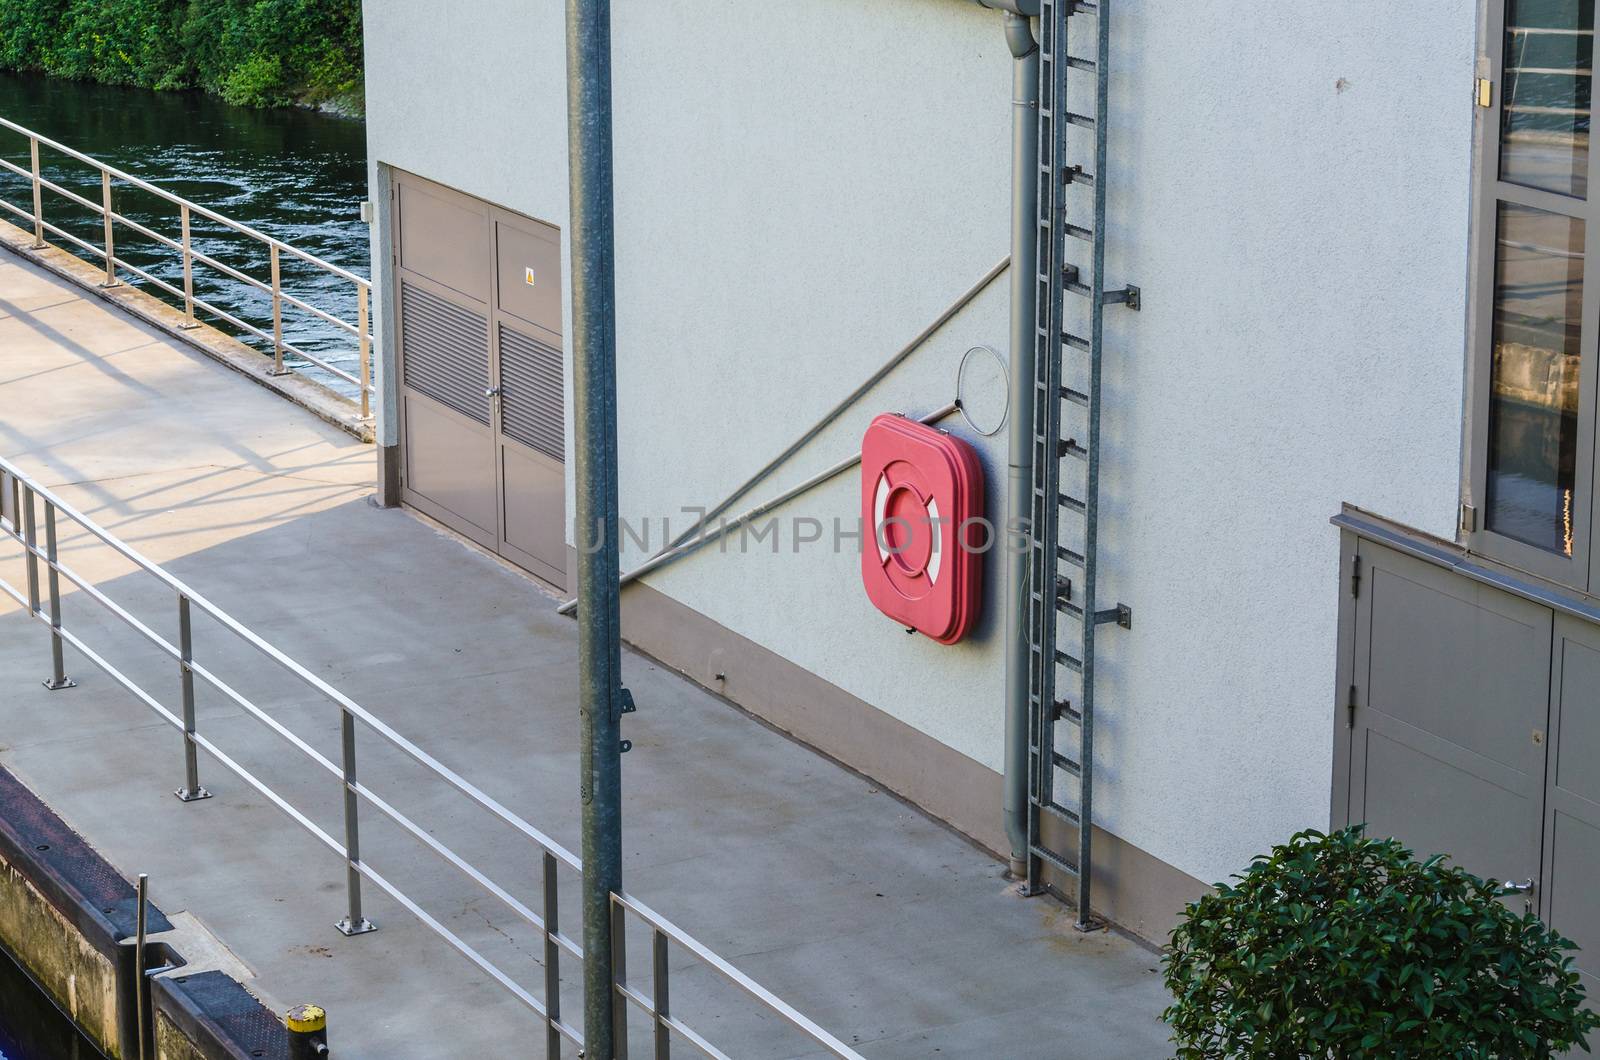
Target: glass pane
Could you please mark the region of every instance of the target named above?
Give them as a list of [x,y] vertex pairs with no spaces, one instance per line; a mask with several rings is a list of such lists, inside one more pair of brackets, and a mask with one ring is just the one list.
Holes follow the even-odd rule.
[[1489,530],[1559,554],[1572,555],[1579,390],[1584,221],[1540,210],[1504,203],[1499,208],[1495,277],[1486,521]]
[[1501,141],[1501,179],[1515,184],[1578,196],[1586,196],[1594,34],[1594,0],[1511,0],[1507,3]]

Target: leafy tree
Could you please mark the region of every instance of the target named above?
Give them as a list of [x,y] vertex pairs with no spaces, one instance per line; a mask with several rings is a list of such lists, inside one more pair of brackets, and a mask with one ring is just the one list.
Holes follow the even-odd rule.
[[239,105],[266,106],[335,100],[359,109],[362,90],[362,36],[360,0],[3,0],[0,4],[0,69],[40,71],[57,76],[160,89],[205,89]]
[[1567,952],[1577,947],[1549,929],[1535,915],[1515,913],[1499,900],[1500,888],[1436,857],[1419,863],[1398,841],[1367,839],[1356,826],[1329,835],[1307,830],[1255,860],[1245,873],[1187,908],[1164,959],[1166,983],[1175,1001],[1164,1013],[1181,1058],[1457,1058],[1546,1057],[1585,1042],[1600,1017],[1583,1006],[1584,992]]

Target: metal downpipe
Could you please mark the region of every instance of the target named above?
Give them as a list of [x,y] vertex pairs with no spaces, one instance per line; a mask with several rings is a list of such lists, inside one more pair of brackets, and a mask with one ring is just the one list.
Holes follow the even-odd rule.
[[585,1055],[595,1060],[608,1060],[625,1051],[626,1014],[615,1009],[611,893],[621,891],[621,713],[618,516],[610,0],[567,0],[567,43],[575,463],[579,674],[584,1017]]
[[1024,531],[1031,519],[1036,334],[1038,219],[1039,51],[1027,16],[1008,11],[1004,14],[1006,40],[1014,58],[1013,96],[1010,345],[1009,369],[1010,403],[1006,529],[1005,629],[1006,647],[1003,813],[1010,850],[1010,869],[1015,876],[1026,875],[1028,848],[1029,701],[1029,554]]

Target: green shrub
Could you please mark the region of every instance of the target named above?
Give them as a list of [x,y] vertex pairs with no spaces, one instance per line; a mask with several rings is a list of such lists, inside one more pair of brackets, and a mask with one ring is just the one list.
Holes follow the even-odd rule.
[[0,0],[0,69],[31,70],[66,77],[163,89],[201,88],[243,105],[261,106],[335,99],[360,106],[363,56],[360,0]]
[[1164,1013],[1181,1058],[1540,1057],[1581,1045],[1600,1018],[1583,1007],[1583,988],[1566,952],[1576,948],[1533,916],[1514,913],[1496,897],[1501,889],[1435,857],[1420,863],[1398,841],[1366,839],[1358,827],[1327,835],[1306,831],[1254,861],[1247,871],[1187,908],[1164,959],[1166,984],[1175,1001]]

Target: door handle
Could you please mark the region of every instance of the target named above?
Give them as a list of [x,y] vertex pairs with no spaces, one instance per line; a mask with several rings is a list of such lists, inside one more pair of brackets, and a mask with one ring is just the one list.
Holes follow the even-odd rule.
[[1535,881],[1531,878],[1521,883],[1514,881],[1503,881],[1500,894],[1506,896],[1518,894],[1531,894],[1535,889]]
[[485,397],[496,397],[501,395],[501,387],[497,386],[493,386],[485,389],[484,393]]

